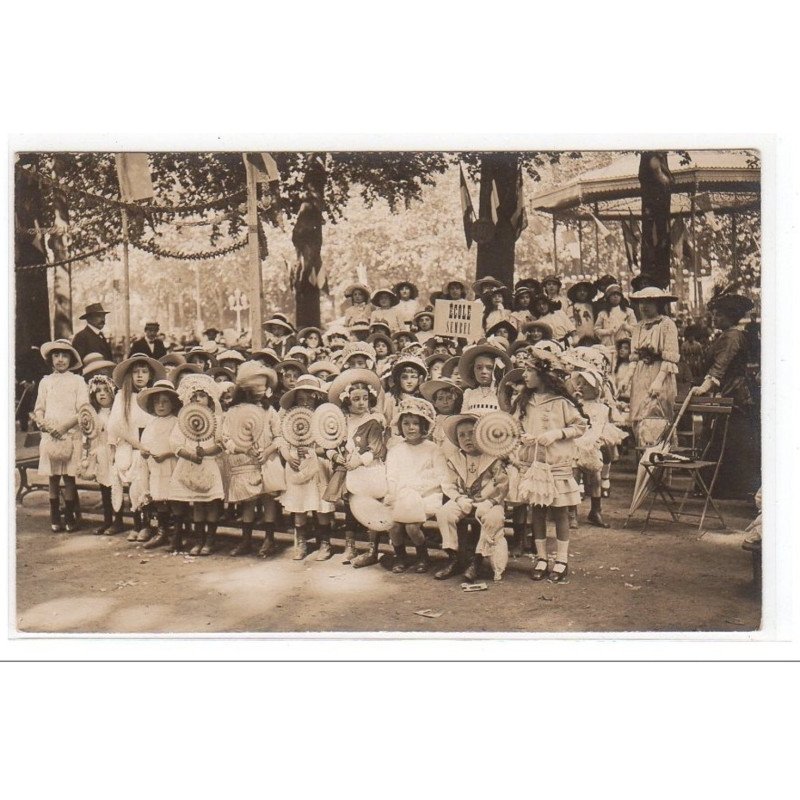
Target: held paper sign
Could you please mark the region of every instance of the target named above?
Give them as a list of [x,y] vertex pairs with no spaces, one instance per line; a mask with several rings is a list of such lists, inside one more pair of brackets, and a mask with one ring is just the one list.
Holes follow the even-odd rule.
[[482,322],[483,304],[479,301],[457,300],[458,301],[436,300],[434,311],[434,324],[433,331],[435,335],[465,338],[469,342],[475,342],[483,336]]

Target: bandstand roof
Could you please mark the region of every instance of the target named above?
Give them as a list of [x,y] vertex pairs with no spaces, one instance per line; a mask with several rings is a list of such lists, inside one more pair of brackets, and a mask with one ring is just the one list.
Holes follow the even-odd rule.
[[[707,194],[712,210],[720,212],[757,210],[760,205],[760,168],[752,163],[757,154],[753,151],[689,151],[691,162],[684,165],[680,163],[680,156],[674,153],[668,154],[668,163],[674,180],[671,208],[672,215],[690,214],[691,209],[690,194]],[[638,175],[640,159],[639,154],[632,153],[621,156],[604,168],[587,171],[566,184],[537,193],[530,200],[531,206],[537,211],[568,219],[591,219],[593,215],[601,219],[625,219],[641,216],[641,189]]]

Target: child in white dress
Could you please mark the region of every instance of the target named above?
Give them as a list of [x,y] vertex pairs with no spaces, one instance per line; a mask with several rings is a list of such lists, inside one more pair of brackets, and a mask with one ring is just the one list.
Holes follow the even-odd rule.
[[60,485],[63,478],[65,504],[64,517],[67,532],[78,531],[78,522],[76,514],[77,492],[75,481],[80,465],[82,444],[80,431],[78,427],[78,415],[80,408],[90,402],[85,380],[73,371],[82,367],[80,356],[67,340],[57,340],[43,344],[41,348],[42,358],[52,366],[52,373],[43,377],[39,384],[33,415],[38,428],[42,431],[40,446],[38,472],[48,478],[51,525],[52,532],[63,532],[60,505]]
[[[108,420],[116,391],[116,387],[111,378],[104,375],[96,375],[89,379],[87,386],[90,403],[96,412],[97,428],[94,436],[87,444],[89,452],[89,459],[92,463],[96,481],[100,487],[104,523],[93,532],[97,535],[109,535],[117,532],[114,523],[114,513],[112,503],[111,476],[111,451],[108,441]],[[120,521],[119,530],[123,529]]]

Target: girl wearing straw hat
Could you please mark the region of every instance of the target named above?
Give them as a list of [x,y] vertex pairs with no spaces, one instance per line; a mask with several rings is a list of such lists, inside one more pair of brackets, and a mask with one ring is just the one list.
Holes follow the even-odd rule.
[[383,288],[376,291],[373,295],[371,299],[374,309],[371,313],[369,321],[372,324],[380,322],[388,325],[391,331],[402,330],[405,326],[399,320],[395,311],[395,307],[399,302],[399,300],[393,291],[387,288]]
[[382,387],[376,375],[371,370],[354,369],[343,372],[335,378],[328,390],[328,401],[342,408],[347,424],[347,435],[342,454],[334,457],[333,464],[336,471],[329,484],[329,490],[324,497],[331,502],[345,500],[345,549],[343,564],[352,563],[357,568],[371,565],[377,562],[378,554],[379,532],[369,530],[369,550],[356,558],[355,551],[355,534],[359,526],[354,517],[348,501],[350,496],[365,496],[380,499],[385,495],[386,423],[380,408],[382,397]]
[[464,392],[463,405],[479,412],[498,410],[497,386],[504,372],[511,364],[511,359],[506,352],[489,344],[480,344],[467,348],[461,355],[458,368],[463,385],[467,387]]
[[152,549],[169,543],[169,527],[170,521],[169,500],[171,477],[177,460],[169,444],[170,437],[177,422],[177,413],[181,407],[181,403],[172,383],[167,379],[156,381],[153,386],[140,392],[137,397],[137,402],[140,408],[149,414],[151,418],[144,429],[141,439],[142,451],[142,465],[144,477],[145,492],[154,508],[158,526],[156,533],[145,542],[144,549]]
[[364,322],[369,323],[372,309],[368,302],[370,298],[370,291],[364,284],[356,283],[349,286],[345,289],[344,295],[351,303],[345,308],[342,322],[347,329],[357,322]]
[[[525,387],[512,403],[511,413],[520,420],[523,430],[522,445],[514,462],[521,474],[518,490],[518,497],[530,505],[536,558],[531,576],[536,581],[549,577],[552,582],[559,582],[567,578],[569,542],[569,507],[580,503],[580,493],[573,475],[573,464],[576,454],[575,440],[587,431],[587,421],[581,411],[579,402],[569,393],[564,382],[566,375],[559,358],[542,350],[530,347],[524,369]],[[547,522],[548,508],[555,523],[557,543],[556,560],[551,570],[547,564]]]
[[[246,555],[252,551],[252,536],[256,515],[256,504],[261,497],[264,510],[265,540],[258,554],[265,558],[274,553],[274,536],[277,518],[277,494],[287,488],[278,452],[281,444],[279,414],[270,406],[264,408],[263,401],[277,387],[277,373],[257,362],[246,362],[239,368],[231,408],[241,410],[225,414],[222,425],[222,440],[227,456],[227,464],[230,477],[226,500],[232,504],[241,503],[242,541],[231,551],[232,556]],[[255,435],[249,437],[241,435],[247,425],[255,430]]]
[[63,477],[65,504],[64,519],[68,533],[79,529],[76,513],[77,493],[75,480],[81,461],[81,437],[78,425],[79,409],[90,401],[85,380],[74,372],[83,366],[78,351],[66,340],[57,340],[43,344],[41,350],[42,358],[52,367],[52,372],[40,380],[33,415],[37,426],[42,432],[39,451],[38,473],[48,477],[51,525],[52,532],[63,532],[60,507],[60,485]]
[[601,309],[598,311],[595,324],[595,333],[603,345],[613,349],[621,339],[630,339],[637,322],[635,315],[625,299],[619,284],[613,283],[606,286]]
[[123,530],[121,510],[115,523],[112,502],[111,477],[111,464],[112,456],[108,441],[107,427],[110,411],[116,391],[116,387],[111,378],[101,374],[89,378],[87,386],[89,401],[96,413],[97,421],[97,429],[95,435],[89,444],[89,457],[94,463],[95,478],[100,488],[104,520],[102,525],[93,532],[97,535],[109,535]]
[[423,360],[416,356],[402,353],[393,363],[390,374],[390,388],[387,393],[384,408],[384,414],[388,424],[392,426],[392,435],[389,441],[389,449],[400,441],[400,432],[393,427],[396,420],[396,409],[404,399],[421,398],[420,385],[428,376],[428,370]]
[[128,541],[135,541],[140,535],[143,542],[150,538],[142,501],[145,494],[141,478],[141,437],[150,419],[150,415],[137,404],[137,394],[153,385],[154,381],[165,379],[165,368],[160,362],[146,355],[137,354],[117,365],[112,377],[119,390],[114,399],[108,422],[108,440],[114,454],[111,473],[112,481],[112,500],[115,511],[120,511],[123,503],[123,489],[127,486],[133,515],[133,529],[128,536]]

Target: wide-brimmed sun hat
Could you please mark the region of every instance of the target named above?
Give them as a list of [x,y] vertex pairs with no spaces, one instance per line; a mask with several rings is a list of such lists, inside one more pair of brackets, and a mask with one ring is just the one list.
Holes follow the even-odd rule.
[[574,284],[568,289],[567,294],[568,299],[572,302],[577,302],[577,294],[580,289],[586,289],[588,300],[582,302],[591,302],[596,294],[596,288],[594,284],[588,281],[579,281]]
[[142,410],[147,411],[148,401],[157,394],[168,394],[180,407],[181,403],[178,393],[175,389],[174,385],[169,379],[160,379],[154,383],[152,387],[140,391],[137,396],[137,403]]
[[428,377],[428,369],[424,361],[419,356],[408,354],[400,354],[391,367],[391,374],[392,378],[396,383],[399,379],[399,374],[404,367],[411,366],[415,367],[421,374],[423,379]]
[[182,353],[172,352],[158,359],[167,369],[187,363],[185,357]]
[[168,369],[167,377],[173,384],[177,386],[183,376],[191,374],[202,374],[202,368],[198,365],[185,363],[176,366],[169,370]]
[[277,386],[278,378],[276,371],[258,361],[246,361],[238,368],[235,380],[236,386],[241,386],[257,378],[262,377],[266,378],[269,387],[273,389]]
[[364,284],[357,282],[348,286],[347,286],[344,292],[344,296],[347,298],[351,298],[354,291],[359,290],[363,292],[367,301],[369,301],[370,295],[371,294],[369,288]]
[[287,335],[294,333],[294,328],[283,315],[276,314],[262,324],[262,327],[272,326],[277,327],[284,331]]
[[[336,365],[333,361],[323,359],[315,362],[309,366],[308,371],[309,374],[319,377],[321,372],[327,372],[331,376],[335,376],[341,373],[340,367]],[[328,378],[329,381],[332,378]]]
[[292,389],[286,392],[281,396],[280,403],[281,408],[286,409],[292,408],[295,405],[298,391],[308,391],[313,393],[323,400],[327,400],[328,394],[327,388],[318,377],[308,374],[300,376]]
[[507,370],[511,365],[511,361],[508,353],[501,349],[489,344],[481,344],[466,348],[460,357],[458,364],[458,369],[463,383],[470,388],[474,388],[478,385],[474,375],[474,364],[478,357],[483,356],[490,356],[496,361],[501,361]]
[[132,368],[137,364],[145,364],[150,368],[153,381],[163,380],[167,377],[165,367],[158,360],[142,354],[136,354],[131,357],[123,361],[115,367],[112,377],[116,385],[121,388],[125,377]]
[[298,331],[296,335],[297,340],[301,341],[307,337],[310,333],[316,333],[319,337],[322,341],[322,333],[321,329],[315,326],[307,326]]
[[51,353],[60,351],[69,353],[71,358],[71,362],[69,370],[76,370],[82,367],[83,363],[78,353],[69,340],[65,339],[60,339],[49,342],[47,342],[41,346],[40,351],[44,360],[47,361]]
[[553,333],[553,329],[548,323],[536,320],[524,324],[523,331],[525,333],[535,329],[541,330],[544,339],[552,339]]
[[438,379],[431,379],[426,381],[420,385],[420,392],[425,399],[432,403],[434,402],[434,397],[437,392],[443,389],[453,389],[459,396],[463,396],[463,389],[459,386],[450,378],[440,378]]
[[629,296],[629,300],[640,301],[673,302],[679,299],[674,295],[664,290],[654,286],[649,286],[643,288],[633,293]]
[[507,289],[503,283],[492,277],[483,277],[473,283],[472,288],[476,298],[480,298],[486,293],[504,288]]
[[374,347],[374,346],[377,341],[382,341],[388,346],[389,355],[393,353],[395,348],[392,340],[390,336],[383,333],[378,332],[370,335],[366,341]]
[[395,306],[399,303],[399,299],[395,293],[389,288],[380,288],[374,292],[371,298],[371,303],[376,306],[379,306],[379,299],[381,296],[385,296],[389,298],[391,302],[391,306]]
[[374,366],[377,357],[374,348],[368,341],[356,341],[354,342],[348,342],[341,351],[341,361],[343,368],[346,368],[346,364],[349,359],[356,355],[362,355],[368,358]]
[[499,383],[497,392],[499,408],[503,411],[510,413],[511,409],[510,398],[510,385],[524,383],[524,369],[520,368],[515,368],[510,370],[504,376]]
[[493,336],[498,335],[498,330],[503,327],[506,327],[510,329],[510,336],[506,336],[502,337],[512,342],[515,341],[518,335],[518,320],[512,317],[508,317],[493,324],[486,332],[487,338]]
[[219,364],[223,361],[234,361],[241,364],[245,361],[245,357],[239,352],[235,350],[230,349],[220,352],[216,357]]
[[115,362],[105,359],[102,354],[93,352],[86,355],[83,360],[83,366],[82,373],[84,377],[88,377],[103,370],[113,369],[116,365]]
[[257,360],[268,361],[270,366],[275,366],[282,360],[275,351],[275,350],[269,347],[262,347],[250,353],[250,360]]
[[372,370],[358,368],[345,370],[336,376],[331,383],[327,391],[328,401],[341,407],[344,396],[349,391],[349,387],[356,383],[362,383],[373,389],[377,398],[379,399],[383,391],[380,379]]

